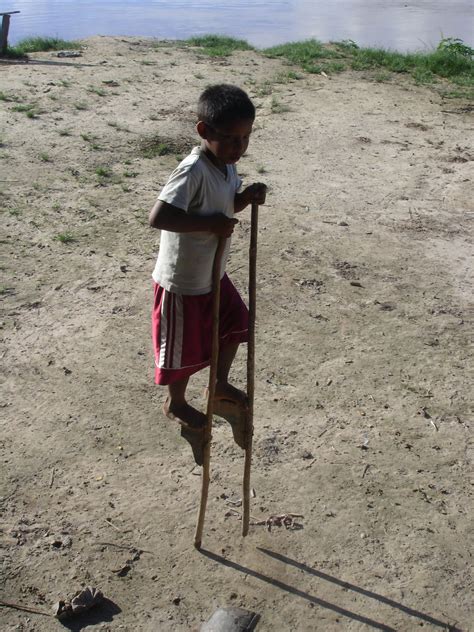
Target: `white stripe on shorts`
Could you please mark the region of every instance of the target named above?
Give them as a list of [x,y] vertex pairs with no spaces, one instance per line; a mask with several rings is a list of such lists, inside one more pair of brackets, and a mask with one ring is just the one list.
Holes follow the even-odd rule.
[[[183,335],[184,324],[183,317],[183,299],[181,295],[164,291],[161,306],[160,333],[160,352],[158,368],[172,368],[179,369],[182,357]],[[172,353],[172,357],[168,357],[168,350]]]
[[184,327],[183,312],[183,296],[175,293],[174,314],[174,335],[173,356],[170,368],[181,368],[181,364],[183,340],[183,331]]
[[161,303],[160,334],[160,348],[158,368],[164,368],[165,366],[166,349],[168,326],[168,321],[167,317],[168,307],[170,299],[170,294],[164,290]]

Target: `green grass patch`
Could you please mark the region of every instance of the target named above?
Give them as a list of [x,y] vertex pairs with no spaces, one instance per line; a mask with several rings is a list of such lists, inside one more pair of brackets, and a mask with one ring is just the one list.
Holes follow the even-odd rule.
[[95,87],[93,86],[89,86],[87,89],[88,92],[95,94],[98,96],[104,97],[105,96],[108,94],[107,91],[102,88]]
[[11,295],[15,293],[15,288],[11,287],[4,286],[0,286],[0,295],[4,296],[9,295]]
[[416,83],[421,85],[422,84],[431,84],[436,83],[437,80],[435,75],[429,70],[422,68],[415,68],[412,73],[413,79],[414,77]]
[[311,73],[334,73],[349,69],[360,71],[374,71],[411,75],[417,83],[432,84],[441,78],[456,84],[465,89],[456,91],[466,97],[470,95],[474,86],[474,50],[458,39],[444,38],[435,50],[427,52],[402,53],[381,48],[361,48],[351,40],[347,40],[325,44],[313,39],[285,44],[266,49],[262,52],[269,57],[285,59]]
[[249,43],[244,40],[237,39],[221,35],[212,35],[210,34],[197,37],[193,37],[184,41],[185,45],[202,48],[202,52],[210,56],[227,56],[238,50],[253,50],[253,47]]
[[64,244],[69,243],[75,242],[76,238],[70,233],[68,232],[64,232],[66,233],[60,233],[54,237],[55,240],[60,242]]
[[9,46],[7,46],[7,50],[2,53],[0,53],[0,58],[15,59],[27,60],[27,55],[23,53],[21,53],[17,51],[13,48]]
[[166,143],[158,142],[155,144],[150,144],[142,149],[142,155],[146,158],[153,158],[157,156],[163,156],[172,153],[171,148]]
[[40,113],[38,109],[36,104],[19,104],[12,107],[11,110],[15,112],[20,112],[25,113],[28,118],[36,118]]
[[328,60],[332,60],[341,57],[342,53],[314,39],[310,39],[299,42],[288,43],[265,49],[263,52],[266,56],[273,58],[283,58],[295,65],[300,65],[306,72],[315,73],[321,72]]
[[95,172],[98,177],[101,178],[110,178],[112,174],[112,171],[107,167],[99,166],[101,167],[96,168]]
[[278,72],[274,79],[274,83],[284,84],[289,83],[296,80],[300,80],[302,77],[302,75],[291,70],[284,72]]
[[58,50],[76,49],[80,48],[80,43],[73,41],[69,41],[52,37],[30,37],[22,40],[12,47],[8,47],[7,52],[7,56],[16,57],[25,57],[28,53],[43,52]]
[[121,131],[129,133],[130,131],[129,129],[123,126],[117,122],[113,121],[107,121],[107,125],[113,128],[117,131]]
[[272,113],[280,114],[283,113],[290,111],[290,108],[284,104],[283,104],[274,96],[272,99],[271,105],[271,109]]
[[273,91],[273,85],[271,81],[267,80],[258,85],[255,89],[255,92],[256,96],[262,97],[271,95]]
[[0,101],[9,102],[16,102],[20,100],[19,97],[17,97],[13,95],[4,93],[3,91],[0,91]]

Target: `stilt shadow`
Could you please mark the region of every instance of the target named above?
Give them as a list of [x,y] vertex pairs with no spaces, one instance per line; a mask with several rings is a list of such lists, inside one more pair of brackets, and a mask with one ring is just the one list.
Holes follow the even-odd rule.
[[66,619],[60,622],[64,627],[72,632],[79,632],[85,628],[92,625],[113,621],[114,617],[122,611],[119,606],[109,599],[103,598],[100,603],[83,614],[70,619]]
[[333,583],[343,588],[376,600],[382,603],[423,621],[439,627],[450,632],[463,632],[456,627],[438,619],[397,602],[391,599],[379,594],[341,580],[328,574],[291,559],[286,556],[261,547],[257,547],[258,550],[271,557],[284,563],[295,567],[307,573],[329,582]]
[[[223,565],[255,578],[301,598],[311,603],[327,609],[337,614],[362,623],[372,628],[386,632],[396,632],[396,629],[385,624],[356,613],[309,594],[295,587],[234,562],[205,549],[199,551],[207,557]],[[333,583],[346,589],[350,589],[363,595],[374,599],[424,621],[439,627],[448,632],[463,632],[459,628],[437,619],[429,615],[415,610],[388,598],[338,579],[285,556],[263,548],[257,547],[259,551],[287,564],[295,567],[319,578]]]
[[200,552],[207,557],[223,565],[272,585],[289,593],[304,599],[309,602],[327,609],[340,615],[365,624],[370,627],[387,632],[396,632],[395,629],[377,621],[350,611],[307,593],[295,587],[263,574],[259,572],[241,565],[235,562],[226,559],[219,555],[201,548]]

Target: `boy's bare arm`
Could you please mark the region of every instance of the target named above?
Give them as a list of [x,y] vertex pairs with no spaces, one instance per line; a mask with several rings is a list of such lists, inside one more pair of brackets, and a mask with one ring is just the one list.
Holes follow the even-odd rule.
[[240,193],[236,193],[234,200],[234,212],[237,213],[243,210],[247,206],[252,203],[260,204],[264,204],[265,202],[267,188],[265,184],[261,183],[254,183],[246,188]]
[[179,208],[162,201],[158,200],[153,207],[150,213],[149,220],[150,226],[158,229],[181,233],[190,232],[206,231],[214,233],[220,237],[228,237],[232,234],[234,227],[238,220],[228,217],[222,213],[218,213],[208,216],[191,215]]

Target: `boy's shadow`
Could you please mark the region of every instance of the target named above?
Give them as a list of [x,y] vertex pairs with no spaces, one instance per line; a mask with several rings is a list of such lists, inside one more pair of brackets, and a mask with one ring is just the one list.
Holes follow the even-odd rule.
[[[199,551],[209,558],[228,567],[261,580],[289,593],[304,599],[315,605],[325,608],[348,618],[365,624],[370,627],[387,632],[396,632],[395,628],[361,615],[309,594],[295,587],[229,560],[213,552],[202,549]],[[351,590],[415,617],[449,632],[462,632],[459,628],[444,621],[439,620],[427,614],[420,612],[381,595],[349,583],[300,563],[287,557],[264,548],[257,547],[258,550],[267,555],[326,581],[333,583],[347,590]]]
[[83,614],[59,621],[64,627],[72,632],[79,632],[85,627],[101,623],[112,622],[115,616],[119,614],[121,610],[119,606],[109,599],[104,597],[101,602]]

